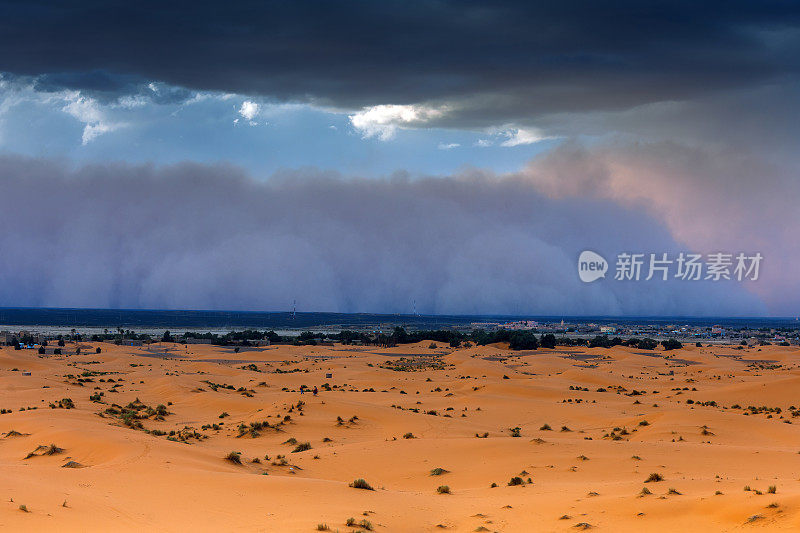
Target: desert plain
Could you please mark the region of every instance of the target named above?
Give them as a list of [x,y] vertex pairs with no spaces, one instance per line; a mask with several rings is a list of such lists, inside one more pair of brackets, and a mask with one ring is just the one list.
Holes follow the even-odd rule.
[[88,342],[67,344],[64,355],[41,355],[33,350],[0,349],[0,529],[20,531],[387,531],[728,531],[800,530],[800,352],[797,347],[688,346],[672,351],[585,347],[512,351],[502,344],[454,348],[430,341],[395,347],[280,345],[242,350],[210,345],[161,344],[130,346]]

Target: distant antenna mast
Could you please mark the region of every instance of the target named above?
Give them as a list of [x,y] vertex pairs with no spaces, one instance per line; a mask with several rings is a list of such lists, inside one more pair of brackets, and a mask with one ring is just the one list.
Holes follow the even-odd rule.
[[293,320],[296,316],[296,300],[297,299],[293,300],[293,308],[291,317]]
[[413,303],[413,314],[414,316],[418,316],[416,306],[416,300],[414,300]]

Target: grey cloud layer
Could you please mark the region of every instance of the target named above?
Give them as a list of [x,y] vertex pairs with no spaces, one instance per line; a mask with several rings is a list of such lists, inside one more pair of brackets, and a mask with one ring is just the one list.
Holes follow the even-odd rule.
[[5,157],[0,160],[0,305],[166,308],[286,309],[295,297],[304,310],[408,312],[415,299],[419,311],[435,313],[641,314],[758,314],[766,310],[757,298],[730,284],[632,283],[599,282],[588,286],[578,280],[574,261],[585,247],[610,255],[624,249],[671,252],[677,248],[667,231],[642,211],[601,200],[547,199],[526,178],[480,175],[415,180],[400,175],[380,180],[347,179],[310,170],[276,175],[267,183],[256,182],[234,167],[186,164],[169,167],[94,166],[76,169],[55,161]]

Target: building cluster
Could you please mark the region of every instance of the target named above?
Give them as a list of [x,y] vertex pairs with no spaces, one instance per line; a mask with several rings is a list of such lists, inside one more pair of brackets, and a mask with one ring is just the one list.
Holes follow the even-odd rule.
[[[719,325],[637,323],[633,321],[614,323],[581,322],[567,323],[563,321],[557,322],[546,322],[536,323],[527,321],[503,323],[474,323],[469,325],[474,328],[495,329],[528,329],[540,334],[551,333],[559,337],[578,338],[590,338],[601,335],[626,339],[635,337],[666,338],[674,338],[682,341],[720,343],[746,343],[750,345],[763,344],[785,344],[796,345],[800,344],[800,325],[781,327],[762,327]],[[514,327],[522,323],[527,327]]]

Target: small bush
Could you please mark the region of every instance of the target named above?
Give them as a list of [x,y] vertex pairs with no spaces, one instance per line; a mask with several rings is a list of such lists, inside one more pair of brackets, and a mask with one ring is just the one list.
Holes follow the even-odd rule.
[[49,455],[47,456],[59,454],[64,452],[64,449],[59,447],[58,446],[54,444],[49,444],[51,445],[47,446],[43,453],[43,455]]
[[353,488],[367,490],[375,490],[366,480],[362,478],[358,478],[348,485]]
[[664,480],[663,476],[661,474],[657,473],[651,473],[647,479],[646,478],[645,483],[652,482],[660,482]]
[[312,448],[309,442],[305,442],[297,445],[292,451],[292,453],[296,453],[306,451],[311,449]]
[[430,473],[431,476],[437,476],[449,473],[449,471],[443,468],[438,467],[431,470]]
[[524,481],[521,477],[517,476],[513,476],[508,483],[508,486],[519,486],[524,485]]
[[437,493],[440,494],[451,494],[450,487],[447,485],[442,485],[437,488]]
[[232,463],[237,465],[241,465],[242,464],[240,452],[230,451],[225,457],[226,460]]
[[549,424],[545,424],[538,428],[542,431],[551,431],[552,429]]
[[64,398],[58,401],[58,408],[71,409],[75,408],[75,404],[71,398]]
[[775,494],[776,492],[776,486],[774,485],[770,485],[768,488],[767,492],[770,494]]

